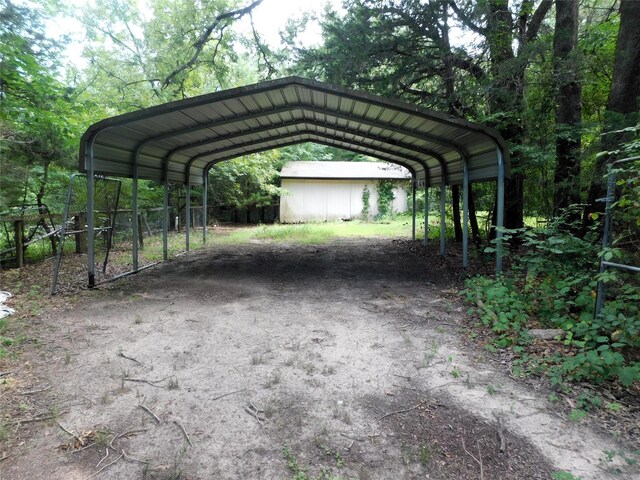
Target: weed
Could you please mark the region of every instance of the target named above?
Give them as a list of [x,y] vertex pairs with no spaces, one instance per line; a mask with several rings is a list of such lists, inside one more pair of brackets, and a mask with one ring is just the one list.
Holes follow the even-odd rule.
[[458,366],[454,366],[450,373],[453,378],[456,379],[460,378],[462,374],[462,373]]
[[111,432],[101,429],[96,430],[96,431],[93,439],[96,444],[101,447],[106,447],[108,446],[111,439]]
[[471,374],[467,373],[464,381],[465,385],[468,389],[473,389],[475,386],[471,379],[470,375]]
[[71,352],[67,351],[65,353],[64,361],[65,365],[69,365],[70,364],[72,359],[72,355]]
[[490,383],[487,387],[487,393],[492,396],[496,394],[497,393],[497,389],[492,385]]
[[433,456],[433,452],[429,445],[425,445],[424,444],[420,446],[419,457],[420,463],[424,466],[428,465],[431,461]]
[[606,404],[606,408],[611,411],[614,412],[618,412],[622,409],[622,405],[616,402],[609,402]]
[[582,477],[577,477],[570,473],[571,472],[561,471],[556,471],[558,472],[553,472],[551,476],[552,480],[582,480]]
[[179,389],[179,383],[177,378],[175,377],[171,377],[168,382],[167,388],[170,390],[175,390]]
[[587,412],[583,410],[579,409],[572,409],[572,410],[569,417],[571,421],[575,422],[579,422],[584,419],[587,415]]
[[135,315],[134,320],[134,324],[138,325],[143,323],[143,320],[141,316],[139,315]]

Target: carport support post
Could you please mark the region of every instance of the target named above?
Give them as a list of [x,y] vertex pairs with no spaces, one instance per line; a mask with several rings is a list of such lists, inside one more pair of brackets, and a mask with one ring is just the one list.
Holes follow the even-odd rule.
[[446,240],[446,180],[443,173],[441,184],[441,201],[440,210],[441,208],[440,217],[440,255],[443,256],[445,255]]
[[464,165],[463,176],[463,245],[463,267],[467,269],[468,263],[468,222],[469,200],[469,175],[468,166],[466,158],[462,160]]
[[207,211],[208,213],[207,207],[208,185],[208,172],[205,171],[203,181],[202,205],[203,205],[202,221],[203,225],[203,246],[207,241]]
[[416,204],[417,206],[416,199],[416,183],[417,181],[415,173],[412,178],[412,235],[412,240],[415,241],[416,239]]
[[428,235],[429,231],[428,226],[429,201],[429,186],[427,181],[425,178],[425,187],[424,191],[425,195],[424,214],[424,237],[423,244],[426,248],[428,241]]
[[186,251],[190,251],[190,233],[191,221],[190,192],[190,185],[188,182],[185,186],[185,213],[186,219],[185,223],[186,237]]
[[169,210],[168,206],[169,202],[169,188],[168,179],[165,178],[164,185],[163,208],[163,260],[167,261],[168,257],[168,239],[169,217]]
[[135,159],[134,157],[133,170],[132,199],[132,248],[133,272],[138,272],[138,245],[139,239],[138,210],[138,179],[137,154]]
[[91,288],[95,287],[95,267],[94,230],[95,225],[94,208],[94,165],[93,150],[94,140],[93,138],[88,142],[87,149],[87,230],[87,245],[88,267],[88,287]]
[[504,209],[504,193],[505,170],[504,154],[501,148],[497,147],[498,167],[497,190],[497,207],[496,230],[496,273],[501,273],[502,269],[503,251],[502,252],[503,244]]

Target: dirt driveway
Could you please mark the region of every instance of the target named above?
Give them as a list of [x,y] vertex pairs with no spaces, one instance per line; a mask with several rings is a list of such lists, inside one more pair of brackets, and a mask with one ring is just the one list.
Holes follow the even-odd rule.
[[48,317],[35,353],[21,365],[35,374],[36,385],[13,384],[18,391],[38,390],[29,401],[41,409],[25,416],[50,415],[50,421],[16,424],[13,432],[21,441],[0,464],[0,479],[160,478],[205,479],[550,479],[552,471],[567,470],[584,479],[635,478],[630,470],[613,475],[614,465],[603,463],[604,451],[620,449],[613,441],[549,410],[543,393],[528,390],[463,342],[464,307],[450,292],[455,285],[438,257],[426,258],[409,252],[405,243],[374,239],[341,241],[321,246],[295,246],[278,243],[253,243],[242,246],[218,246],[195,252],[123,280],[106,290],[86,293],[74,310]]

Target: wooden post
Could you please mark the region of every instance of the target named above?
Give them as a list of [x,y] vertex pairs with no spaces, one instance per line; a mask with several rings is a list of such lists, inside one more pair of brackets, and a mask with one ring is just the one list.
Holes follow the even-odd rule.
[[24,245],[23,247],[24,239],[24,222],[21,220],[16,220],[14,223],[15,240],[16,252],[17,264],[18,268],[22,268],[24,265]]
[[140,249],[144,249],[144,243],[142,225],[142,215],[138,214],[137,218],[138,228],[138,233]]

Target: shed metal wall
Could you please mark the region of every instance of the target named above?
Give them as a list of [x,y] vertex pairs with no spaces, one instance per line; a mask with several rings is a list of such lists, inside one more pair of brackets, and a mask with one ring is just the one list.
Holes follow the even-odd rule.
[[[281,195],[280,204],[280,222],[285,223],[321,222],[348,219],[357,219],[362,218],[363,203],[362,194],[365,186],[369,188],[370,196],[369,202],[370,206],[369,214],[374,217],[378,212],[378,195],[376,187],[379,180],[353,179],[338,180],[286,178],[282,180],[282,188],[286,190],[285,194]],[[394,212],[398,213],[407,212],[407,193],[404,188],[394,187],[394,197],[392,207]]]

